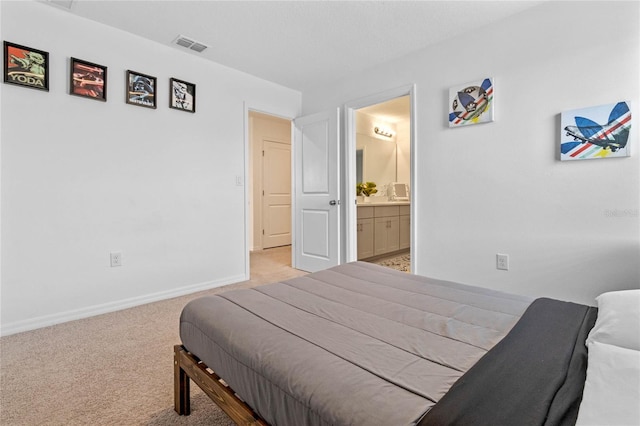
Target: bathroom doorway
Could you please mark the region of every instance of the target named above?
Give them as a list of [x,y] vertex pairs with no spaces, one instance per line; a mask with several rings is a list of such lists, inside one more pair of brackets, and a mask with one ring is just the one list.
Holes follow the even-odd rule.
[[414,228],[412,224],[414,187],[413,183],[412,150],[415,138],[413,120],[413,86],[379,95],[347,105],[347,140],[345,145],[347,161],[346,192],[352,195],[355,203],[349,203],[351,212],[347,214],[345,229],[349,244],[347,261],[359,260],[382,264],[397,269],[410,272],[414,266],[411,257]]

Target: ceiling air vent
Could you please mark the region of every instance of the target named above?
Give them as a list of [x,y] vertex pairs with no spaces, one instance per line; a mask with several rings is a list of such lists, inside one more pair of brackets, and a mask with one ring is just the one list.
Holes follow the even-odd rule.
[[178,45],[195,51],[200,53],[208,47],[208,46],[202,43],[189,38],[182,35],[179,35],[174,42]]
[[49,3],[63,8],[68,9],[70,10],[73,2],[73,0],[47,0]]
[[193,51],[201,52],[207,48],[207,46],[203,44],[196,42],[190,47]]

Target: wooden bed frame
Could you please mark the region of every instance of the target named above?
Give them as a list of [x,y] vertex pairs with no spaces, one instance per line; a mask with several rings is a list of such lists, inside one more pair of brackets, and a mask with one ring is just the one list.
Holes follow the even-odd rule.
[[183,345],[174,345],[174,409],[180,415],[190,415],[190,379],[194,381],[237,425],[244,425],[269,426],[257,413],[236,395],[234,391],[216,374],[194,355],[187,351]]

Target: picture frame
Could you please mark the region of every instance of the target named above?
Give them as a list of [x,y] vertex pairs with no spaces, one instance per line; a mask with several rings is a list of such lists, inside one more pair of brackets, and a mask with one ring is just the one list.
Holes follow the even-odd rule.
[[8,84],[16,85],[45,91],[49,91],[49,56],[48,52],[21,45],[6,41],[3,42],[4,60],[4,82]]
[[185,81],[174,78],[170,78],[170,97],[169,108],[175,109],[192,113],[195,113],[196,109],[196,85]]
[[471,82],[453,87],[449,88],[449,105],[448,118],[449,128],[461,127],[476,124],[494,122],[494,83],[493,78],[484,78],[484,79]]
[[564,111],[560,115],[561,120],[560,127],[560,161],[584,160],[627,157],[631,156],[630,147],[630,133],[632,129],[632,113],[629,101],[619,101],[619,102]]
[[157,108],[156,90],[157,88],[157,78],[149,75],[129,70],[126,70],[126,103],[138,106],[155,109]]
[[86,61],[71,57],[70,60],[70,94],[72,95],[106,102],[107,98],[107,67],[105,66]]

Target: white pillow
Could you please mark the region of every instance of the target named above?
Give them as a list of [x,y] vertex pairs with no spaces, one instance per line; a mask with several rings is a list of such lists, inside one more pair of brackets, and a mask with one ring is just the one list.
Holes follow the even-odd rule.
[[640,364],[640,351],[632,350],[598,342],[592,342],[589,346],[587,373],[583,397],[579,410],[576,426],[589,425],[600,426],[604,425],[613,426],[624,426],[640,425]]
[[610,292],[602,294],[596,298],[598,309],[598,314],[596,322],[587,339],[586,344],[594,342],[604,343],[630,349],[640,350],[640,289],[636,290],[630,290]]

